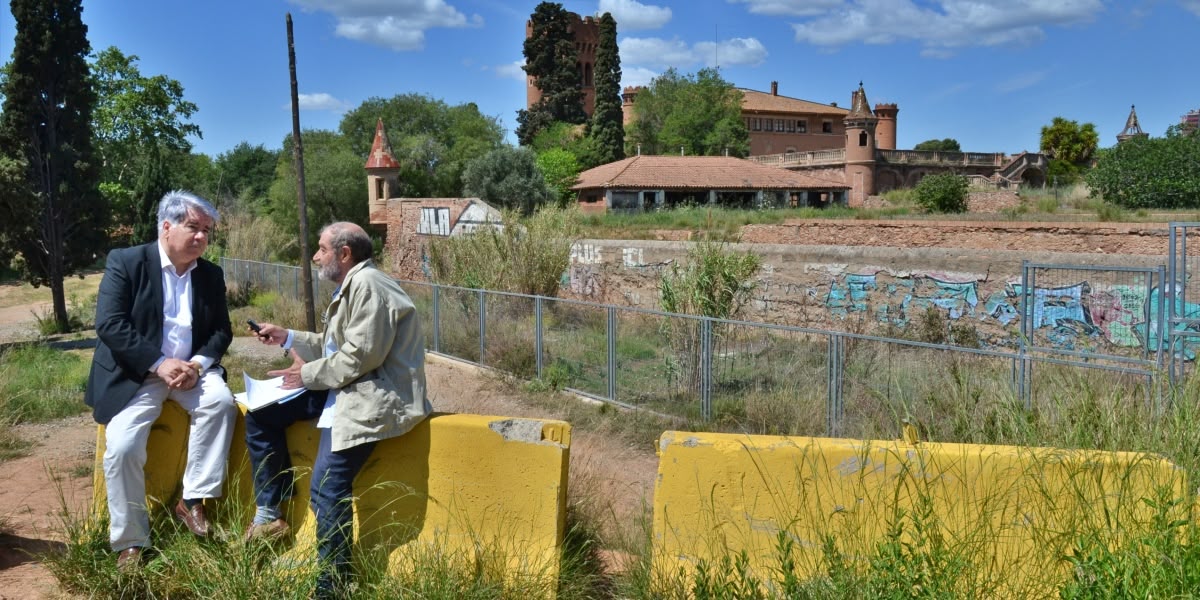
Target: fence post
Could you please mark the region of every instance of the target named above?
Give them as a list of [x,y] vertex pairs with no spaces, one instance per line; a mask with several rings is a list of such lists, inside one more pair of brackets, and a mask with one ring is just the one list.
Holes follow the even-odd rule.
[[440,285],[433,284],[432,303],[432,322],[433,352],[440,352]]
[[835,333],[831,333],[827,340],[827,427],[830,437],[840,437],[843,429],[844,406],[843,405],[842,386],[844,367],[843,337]]
[[1021,335],[1019,341],[1019,351],[1020,359],[1018,373],[1017,393],[1027,411],[1032,410],[1032,392],[1031,388],[1032,374],[1032,365],[1027,355],[1027,345],[1032,338],[1034,327],[1034,292],[1033,287],[1036,283],[1036,278],[1032,273],[1028,260],[1022,260],[1021,325]]
[[534,299],[535,325],[534,339],[535,338],[536,375],[540,380],[543,376],[543,354],[544,350],[543,343],[543,297],[536,295]]
[[486,365],[485,359],[486,343],[486,302],[484,290],[480,289],[478,291],[478,314],[479,336],[479,365]]
[[617,365],[616,339],[617,335],[616,318],[616,307],[611,305],[607,309],[606,329],[607,353],[607,396],[609,400],[616,402],[617,387],[616,383]]
[[703,421],[708,422],[712,419],[712,323],[710,318],[701,318],[700,323],[700,377],[701,413]]

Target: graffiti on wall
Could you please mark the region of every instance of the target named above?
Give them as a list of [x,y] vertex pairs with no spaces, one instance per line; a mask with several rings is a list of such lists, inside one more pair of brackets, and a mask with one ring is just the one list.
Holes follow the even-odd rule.
[[[906,328],[933,306],[951,321],[969,322],[976,327],[985,345],[1013,346],[1020,331],[1022,285],[1014,281],[990,282],[975,280],[962,281],[939,274],[913,273],[894,275],[881,271],[830,274],[825,282],[806,289],[807,297],[821,305],[832,319],[846,319],[859,314],[880,322]],[[1029,293],[1032,345],[1073,351],[1122,354],[1151,353],[1165,349],[1167,341],[1158,339],[1159,289],[1141,281],[1124,284],[1095,284],[1085,280],[1068,285],[1037,287]],[[1200,319],[1200,304],[1186,303],[1176,299],[1176,313]],[[1196,342],[1179,350],[1190,361],[1200,349],[1199,336]],[[761,308],[781,299],[775,293],[756,305]],[[791,286],[775,286],[777,292],[793,291]]]

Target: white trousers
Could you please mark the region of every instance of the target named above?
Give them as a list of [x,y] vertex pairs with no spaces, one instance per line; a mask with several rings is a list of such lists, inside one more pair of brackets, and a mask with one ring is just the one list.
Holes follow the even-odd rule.
[[117,552],[132,547],[148,547],[150,543],[150,528],[146,504],[145,465],[147,458],[147,442],[153,424],[160,415],[164,400],[171,399],[178,403],[190,416],[190,429],[185,470],[182,482],[184,499],[220,497],[227,468],[227,460],[235,422],[235,407],[232,394],[218,369],[209,369],[201,375],[199,382],[191,390],[171,390],[164,380],[154,375],[149,375],[129,403],[105,426],[106,447],[103,459],[110,519],[110,541],[112,549]]

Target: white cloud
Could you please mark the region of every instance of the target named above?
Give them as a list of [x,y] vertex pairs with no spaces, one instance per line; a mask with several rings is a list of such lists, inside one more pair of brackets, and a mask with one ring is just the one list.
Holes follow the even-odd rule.
[[622,68],[622,79],[621,84],[622,88],[630,86],[647,86],[652,80],[661,74],[646,68],[637,67],[632,68]]
[[1200,18],[1200,0],[1180,0],[1180,4],[1187,10],[1193,13]]
[[[299,110],[324,110],[336,112],[343,112],[349,108],[349,103],[338,99],[328,93],[302,94],[297,95]],[[290,104],[283,107],[290,110]]]
[[712,42],[705,42],[697,43],[694,47],[694,51],[707,66],[758,65],[764,62],[768,54],[766,49],[761,42],[753,38],[734,38],[716,44]]
[[518,81],[524,81],[527,75],[523,69],[525,63],[523,59],[511,63],[500,65],[493,68],[497,76],[507,79],[514,79]]
[[672,19],[672,12],[670,8],[639,3],[635,0],[600,0],[598,13],[602,14],[608,11],[615,18],[619,30],[659,29]]
[[620,57],[623,64],[660,66],[664,67],[685,65],[697,62],[694,53],[687,43],[678,39],[666,40],[659,38],[625,38],[619,42]]
[[749,13],[772,16],[814,16],[839,8],[843,5],[843,0],[726,0],[732,4],[747,4]]
[[619,42],[622,64],[655,67],[672,67],[683,68],[697,63],[712,66],[714,58],[722,65],[757,65],[763,63],[768,53],[763,44],[754,38],[737,38],[721,41],[714,52],[714,42],[701,42],[690,46],[685,42],[677,38],[670,40],[659,38],[625,38]]
[[848,0],[840,8],[828,10],[810,19],[792,24],[796,41],[822,46],[835,46],[853,43],[886,44],[902,41],[916,41],[924,45],[923,56],[943,57],[958,48],[976,46],[1027,45],[1043,40],[1046,26],[1069,26],[1088,22],[1104,9],[1102,0],[1061,0],[1054,2],[1039,0],[939,0],[934,3],[918,3],[913,0]]
[[473,14],[470,19],[443,0],[289,0],[304,10],[329,13],[337,19],[335,31],[338,36],[396,50],[417,50],[423,48],[425,30],[436,27],[465,27],[482,25],[482,17]]
[[1022,73],[1001,82],[996,85],[996,90],[1001,93],[1010,93],[1031,87],[1042,81],[1048,76],[1049,72],[1045,70],[1041,70],[1026,73]]

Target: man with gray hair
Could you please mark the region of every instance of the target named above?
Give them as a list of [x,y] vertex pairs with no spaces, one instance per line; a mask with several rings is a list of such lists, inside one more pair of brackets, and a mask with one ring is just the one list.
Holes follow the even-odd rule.
[[210,202],[184,190],[166,193],[158,207],[158,239],[154,242],[109,252],[98,295],[95,324],[98,339],[85,396],[97,422],[105,426],[105,450],[103,461],[110,521],[110,542],[121,570],[139,566],[144,550],[150,546],[150,526],[147,512],[144,468],[147,458],[147,439],[166,399],[175,400],[190,416],[190,430],[181,499],[173,511],[196,536],[208,536],[209,527],[202,500],[221,496],[236,410],[219,362],[232,340],[222,268],[202,258],[219,215]]
[[353,482],[379,441],[405,434],[433,412],[425,391],[424,342],[414,305],[398,283],[373,265],[371,241],[363,229],[354,223],[340,222],[323,227],[314,259],[321,278],[338,284],[324,318],[327,327],[323,334],[290,330],[264,322],[257,333],[263,343],[278,344],[292,351],[293,365],[267,374],[282,377],[284,389],[308,388],[302,395],[246,414],[247,445],[253,471],[256,513],[246,535],[248,540],[282,537],[289,529],[279,505],[292,495],[293,476],[285,429],[298,421],[314,419],[321,435],[311,474],[311,507],[315,514],[319,571],[315,598],[344,597],[351,569]]

